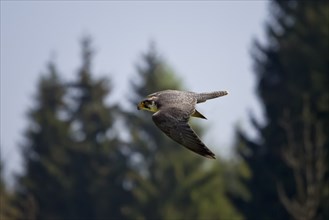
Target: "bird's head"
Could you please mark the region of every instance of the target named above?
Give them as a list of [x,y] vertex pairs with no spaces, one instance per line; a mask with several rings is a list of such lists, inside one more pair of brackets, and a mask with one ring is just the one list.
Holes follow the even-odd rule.
[[158,110],[157,104],[156,103],[154,99],[155,98],[150,98],[146,99],[142,101],[137,105],[137,109],[140,110],[146,110],[152,112],[157,112]]

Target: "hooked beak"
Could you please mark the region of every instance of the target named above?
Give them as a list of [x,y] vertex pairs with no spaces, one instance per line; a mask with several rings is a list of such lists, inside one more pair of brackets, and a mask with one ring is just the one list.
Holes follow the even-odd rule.
[[137,109],[140,110],[144,107],[144,104],[142,102],[137,105]]

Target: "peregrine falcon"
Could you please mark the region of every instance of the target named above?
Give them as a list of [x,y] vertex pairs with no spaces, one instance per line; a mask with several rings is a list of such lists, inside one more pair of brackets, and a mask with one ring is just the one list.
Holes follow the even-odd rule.
[[218,91],[206,93],[198,93],[174,90],[164,90],[148,95],[146,99],[140,102],[137,107],[138,110],[146,110],[154,113],[152,116],[154,123],[169,137],[178,143],[196,153],[208,158],[215,159],[215,154],[210,151],[188,124],[189,119],[191,116],[205,119],[207,118],[195,109],[196,104],[204,102],[207,100],[227,95],[228,91]]

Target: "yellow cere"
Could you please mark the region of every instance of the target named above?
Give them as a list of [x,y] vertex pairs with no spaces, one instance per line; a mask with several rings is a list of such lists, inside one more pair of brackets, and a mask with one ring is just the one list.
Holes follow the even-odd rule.
[[145,101],[141,102],[138,106],[138,109],[146,110],[152,112],[157,112],[158,110],[155,104],[153,103],[155,102],[149,103],[147,103]]

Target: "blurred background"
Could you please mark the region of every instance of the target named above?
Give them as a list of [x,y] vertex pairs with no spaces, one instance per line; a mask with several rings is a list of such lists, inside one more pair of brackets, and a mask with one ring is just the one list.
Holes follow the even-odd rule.
[[[1,194],[0,219],[222,219],[226,220],[255,219],[329,219],[329,142],[329,91],[329,4],[324,1],[275,1],[166,2],[130,1],[71,2],[1,1],[1,175],[0,190]],[[217,156],[216,160],[207,160],[187,150],[166,137],[155,127],[149,113],[136,111],[136,104],[148,94],[165,89],[175,89],[201,92],[228,90],[230,95],[198,105],[198,109],[208,120],[191,119],[191,123],[206,144]]]

